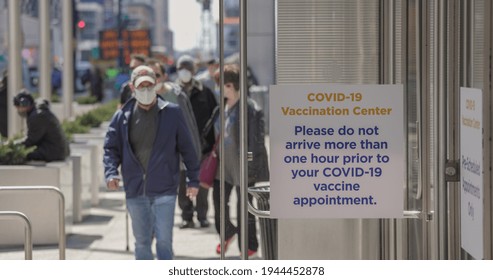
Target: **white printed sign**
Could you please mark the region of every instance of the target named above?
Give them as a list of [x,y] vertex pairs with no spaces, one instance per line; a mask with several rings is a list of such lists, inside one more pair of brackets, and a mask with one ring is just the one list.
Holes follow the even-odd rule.
[[403,89],[402,85],[362,85],[316,84],[314,85],[276,85],[270,87],[270,130],[271,186],[270,211],[274,218],[403,218],[403,208],[405,181],[405,135]]
[[475,258],[479,260],[483,259],[483,171],[482,164],[483,160],[482,129],[482,91],[478,89],[466,88],[461,88],[460,95],[460,165],[461,199],[461,247]]

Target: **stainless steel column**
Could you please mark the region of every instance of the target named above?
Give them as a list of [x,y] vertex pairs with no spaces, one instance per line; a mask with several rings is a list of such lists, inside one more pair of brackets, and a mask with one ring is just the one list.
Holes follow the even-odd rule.
[[[224,135],[225,119],[224,108],[225,104],[224,97],[224,0],[219,0],[219,53],[220,59],[219,63],[220,67],[220,79],[219,83],[220,89],[220,124],[221,129],[220,134],[220,143],[219,147],[220,151],[220,155],[225,155],[224,142]],[[224,176],[225,169],[225,165],[223,160],[219,160],[220,176],[220,235],[221,252],[220,256],[221,260],[225,260],[225,251],[224,249],[225,235],[225,181],[224,183],[225,175]]]
[[[460,135],[459,131],[460,123],[460,87],[473,87],[473,72],[474,58],[473,54],[475,38],[474,25],[474,7],[473,0],[460,0],[457,4],[456,21],[454,31],[456,34],[457,48],[456,54],[460,55],[455,58],[456,64],[460,65],[457,70],[456,78],[457,76],[456,94],[452,96],[449,115],[450,119],[451,140],[449,140],[450,146],[450,150],[448,154],[448,159],[460,164]],[[461,226],[460,222],[461,218],[461,188],[459,179],[455,182],[449,182],[449,192],[448,211],[449,215],[448,228],[449,233],[448,238],[448,250],[447,259],[462,259],[461,254]],[[483,188],[483,198],[485,192]]]
[[50,17],[49,13],[50,7],[50,0],[39,0],[39,13],[40,35],[40,43],[39,47],[40,51],[39,77],[40,77],[39,84],[39,92],[41,97],[47,100],[50,100],[51,94],[51,78],[52,66],[51,51],[50,28]]
[[381,37],[380,39],[382,48],[380,50],[381,54],[381,58],[380,77],[380,82],[383,84],[391,84],[395,83],[395,51],[394,47],[395,41],[394,35],[395,19],[395,9],[393,0],[381,0],[380,7],[380,24],[382,25],[381,32]]
[[72,116],[72,106],[74,91],[74,62],[73,55],[74,45],[72,27],[73,29],[73,18],[72,14],[73,4],[72,0],[63,1],[62,21],[63,21],[62,27],[63,39],[63,78],[62,89],[64,112],[64,118],[67,119]]
[[[409,189],[415,185],[410,182],[413,178],[413,174],[408,170],[412,170],[414,166],[414,160],[416,156],[416,147],[410,137],[411,132],[409,128],[409,123],[411,122],[415,123],[413,118],[410,118],[410,112],[414,112],[412,108],[408,108],[410,102],[408,102],[410,94],[408,82],[409,73],[408,54],[409,51],[407,47],[409,40],[408,36],[410,27],[408,23],[409,4],[407,0],[397,1],[399,8],[394,9],[397,14],[400,10],[400,15],[399,19],[401,19],[395,23],[400,25],[400,30],[396,30],[397,34],[400,34],[400,41],[395,43],[401,48],[396,50],[396,59],[400,67],[396,67],[396,71],[400,74],[395,76],[396,80],[403,84],[404,92],[405,112],[405,117],[408,127],[406,130],[407,147],[406,160],[408,168],[407,175],[407,191],[405,192],[404,209],[410,209],[410,204],[407,198],[408,197]],[[409,231],[411,227],[407,220],[402,220],[397,223],[396,235],[396,260],[409,259],[409,251],[408,246],[410,238],[409,237]]]
[[461,60],[463,65],[462,70],[461,80],[463,86],[469,87],[473,87],[473,63],[474,59],[473,55],[474,45],[474,0],[462,0],[461,3],[461,28],[461,50]]
[[[463,0],[456,0],[450,1],[440,0],[435,3],[437,21],[435,30],[437,43],[435,48],[434,79],[433,87],[437,101],[433,117],[436,121],[438,134],[437,139],[437,155],[435,163],[436,167],[436,187],[433,193],[435,200],[437,234],[437,259],[460,259],[460,192],[458,179],[451,179],[451,175],[455,174],[460,171],[458,167],[459,157],[459,88],[467,83],[470,78],[465,78],[464,74],[468,75],[472,73],[466,65],[472,62],[470,55],[469,42],[464,42],[468,35],[467,10],[469,9]],[[454,167],[454,162],[458,163]]]
[[430,109],[433,104],[434,99],[431,95],[430,86],[431,45],[430,40],[430,14],[428,2],[424,0],[417,0],[416,21],[417,26],[416,31],[416,67],[417,75],[416,84],[418,100],[418,120],[421,125],[418,128],[419,136],[418,140],[419,146],[419,160],[420,158],[418,190],[416,197],[422,201],[422,210],[424,218],[420,220],[421,224],[421,235],[423,239],[421,246],[422,254],[419,256],[423,259],[434,259],[436,256],[437,247],[435,243],[435,231],[436,222],[433,214],[434,208],[433,199],[437,197],[431,193],[439,187],[433,181],[435,172],[433,164],[434,152],[436,151],[433,146],[432,135],[432,128],[437,127],[433,122],[437,118],[432,118]]
[[454,37],[448,30],[448,26],[453,26],[453,14],[450,13],[454,1],[439,0],[435,4],[435,16],[436,20],[435,29],[435,36],[436,40],[434,70],[434,92],[438,102],[435,108],[433,117],[436,121],[438,134],[437,144],[436,171],[434,173],[436,177],[436,186],[433,195],[435,198],[435,223],[437,227],[437,238],[438,244],[437,253],[434,259],[444,259],[446,254],[446,250],[450,232],[447,231],[447,222],[448,217],[447,208],[447,197],[446,182],[444,181],[447,144],[447,129],[446,125],[447,105],[446,107],[447,92],[450,91],[449,85],[450,73],[454,72],[454,65],[449,65],[448,54],[455,52]]
[[[490,156],[485,156],[483,161],[484,167],[484,184],[483,182],[485,202],[484,213],[491,213],[492,209],[493,193],[491,185],[493,181],[493,172],[491,172],[492,164],[493,164],[491,155],[492,151],[492,126],[493,114],[492,110],[493,106],[493,98],[491,97],[493,86],[493,71],[491,58],[493,55],[493,5],[492,1],[484,1],[484,9],[485,13],[484,20],[484,47],[483,58],[484,62],[483,67],[483,119],[485,120],[483,128],[484,130],[484,154]],[[484,232],[485,240],[484,249],[485,247],[484,256],[485,259],[492,259],[493,255],[492,229],[493,221],[493,214],[484,215]]]
[[240,178],[241,206],[241,211],[237,214],[240,216],[241,230],[240,234],[242,238],[241,247],[241,257],[243,260],[248,259],[248,202],[248,163],[247,154],[248,150],[247,135],[248,116],[247,111],[247,95],[248,93],[247,80],[247,15],[246,0],[240,0],[240,94],[240,152]]
[[460,186],[458,178],[453,180],[446,177],[447,165],[457,163],[456,173],[459,173],[460,151],[459,119],[460,113],[460,87],[470,85],[472,80],[472,71],[468,64],[472,64],[470,41],[466,38],[473,35],[468,12],[471,6],[463,0],[454,0],[447,3],[447,25],[449,29],[447,37],[447,62],[439,66],[446,67],[447,75],[446,87],[439,93],[440,103],[444,110],[441,116],[440,126],[444,128],[439,130],[439,143],[443,143],[444,148],[440,149],[439,168],[440,183],[439,196],[442,202],[439,211],[443,211],[440,216],[440,237],[444,239],[440,243],[440,259],[460,259],[461,248],[460,243]]
[[[394,1],[390,0],[381,0],[380,5],[380,17],[381,31],[380,43],[382,47],[380,49],[380,84],[395,84],[395,73],[394,34],[395,18]],[[396,242],[395,219],[382,219],[380,222],[382,235],[381,258],[384,259],[396,259]]]
[[21,40],[23,32],[21,28],[20,13],[20,1],[16,0],[9,0],[8,5],[8,27],[8,59],[8,96],[7,100],[8,120],[8,138],[12,137],[20,132],[21,126],[21,121],[17,114],[14,106],[12,106],[12,100],[22,87],[22,73],[21,69],[22,65],[21,58],[21,53],[22,45]]

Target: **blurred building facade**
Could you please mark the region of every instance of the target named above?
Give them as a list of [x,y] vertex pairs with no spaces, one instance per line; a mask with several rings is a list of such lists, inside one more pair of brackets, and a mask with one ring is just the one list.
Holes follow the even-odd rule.
[[76,4],[76,17],[75,21],[76,27],[77,48],[76,61],[83,61],[87,62],[98,58],[99,33],[104,27],[104,6],[102,1],[81,1]]
[[[83,30],[79,30],[81,34],[78,38],[78,43],[86,52],[82,51],[81,60],[87,60],[87,45],[91,45],[93,50],[90,54],[94,59],[98,52],[94,50],[94,44],[91,40],[99,40],[99,31],[106,29],[118,29],[118,14],[120,9],[121,23],[121,28],[129,30],[146,29],[150,30],[152,44],[152,48],[168,54],[173,54],[173,33],[169,28],[169,9],[168,0],[80,0],[77,4],[77,9],[79,20],[84,20],[86,24]],[[91,23],[91,27],[87,26]]]
[[[271,0],[250,0],[246,2],[247,14],[247,32],[248,64],[254,79],[261,85],[267,86],[275,83],[275,63],[274,59],[275,45],[275,1]],[[224,21],[224,52],[228,62],[239,62],[240,40],[240,0],[224,0],[224,10],[225,14]],[[216,25],[219,33],[219,21]]]
[[[21,39],[23,47],[22,53],[22,57],[28,65],[37,65],[39,58],[38,53],[40,38],[38,10],[39,0],[20,0],[19,3],[21,11],[21,25],[22,30]],[[61,57],[61,28],[60,24],[61,20],[61,0],[52,0],[50,6],[51,30],[53,38],[52,53],[57,57]],[[0,71],[2,67],[2,61],[7,61],[8,51],[8,0],[0,0]]]
[[[20,34],[22,47],[21,53],[22,59],[22,63],[23,83],[24,87],[31,91],[37,91],[38,76],[37,69],[39,62],[40,27],[39,14],[39,0],[19,0],[21,15],[21,26],[22,34]],[[53,62],[54,66],[60,62],[62,55],[62,41],[61,10],[62,0],[52,0],[50,3],[50,25],[52,38],[51,51],[53,55]],[[8,35],[8,0],[0,0],[0,74],[8,68],[8,44],[9,40]]]
[[[169,0],[73,0],[76,11],[75,16],[75,35],[77,39],[77,48],[76,61],[90,61],[98,58],[98,43],[100,30],[117,28],[118,21],[117,17],[119,8],[121,9],[122,27],[129,29],[150,29],[153,53],[165,54],[169,56],[174,56],[173,39],[174,35],[169,24]],[[274,14],[274,1],[253,0],[247,2],[248,16],[248,34],[249,64],[257,75],[260,83],[264,85],[272,84],[274,77],[273,57],[270,50],[274,51],[274,17],[255,17],[259,13],[265,13]],[[37,66],[38,62],[39,36],[39,21],[38,16],[39,0],[20,0],[21,11],[23,47],[22,56],[27,65]],[[224,0],[225,16],[225,52],[226,58],[239,52],[240,41],[239,32],[239,0]],[[55,65],[62,56],[62,38],[61,13],[63,1],[59,0],[51,0],[50,7],[52,52]],[[8,35],[8,0],[0,0],[0,71],[6,68]],[[214,46],[214,55],[218,56],[217,42]],[[269,50],[269,60],[265,58],[265,50]],[[255,54],[257,47],[264,52],[260,54]],[[216,21],[216,34],[218,34],[218,25]],[[268,67],[264,64],[269,61]],[[83,21],[79,27],[79,21]]]
[[[240,42],[239,23],[240,9],[239,0],[224,0],[224,44],[224,52],[226,57],[238,52],[239,52]],[[219,34],[219,23],[217,23],[217,34]]]

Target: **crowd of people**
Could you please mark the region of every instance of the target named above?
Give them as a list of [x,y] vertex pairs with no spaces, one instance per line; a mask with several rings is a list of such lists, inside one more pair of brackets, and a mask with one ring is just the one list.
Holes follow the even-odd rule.
[[[176,63],[176,80],[170,80],[167,66],[160,60],[136,54],[131,56],[125,81],[123,75],[118,81],[119,85],[120,101],[117,111],[110,122],[105,138],[103,160],[106,184],[109,190],[124,189],[127,210],[130,216],[135,243],[135,259],[154,259],[151,244],[156,239],[156,259],[173,259],[173,231],[176,202],[181,210],[181,220],[177,226],[182,230],[209,227],[209,189],[199,186],[199,174],[201,162],[216,147],[222,133],[224,137],[225,155],[218,153],[218,159],[225,162],[226,241],[215,248],[217,254],[227,250],[233,239],[240,231],[240,221],[231,221],[229,197],[236,188],[238,218],[240,209],[239,172],[240,123],[238,102],[241,95],[239,85],[240,74],[238,65],[230,64],[224,66],[224,89],[226,125],[223,129],[220,124],[219,111],[219,64],[217,59],[207,60],[207,71],[198,76],[195,59],[188,55],[180,56]],[[15,96],[13,103],[19,114],[25,118],[27,126],[27,135],[22,144],[35,147],[34,151],[28,154],[27,159],[46,161],[64,160],[69,154],[69,145],[58,120],[49,108],[49,102],[45,100],[35,100],[29,92],[23,90]],[[252,100],[248,99],[248,150],[254,154],[254,160],[249,165],[248,186],[256,182],[270,180],[264,138],[264,119],[262,111]],[[220,237],[220,175],[217,169],[212,192],[215,229]],[[249,213],[248,220],[248,256],[254,255],[259,248],[255,217]],[[101,92],[101,73],[92,78],[93,93]],[[98,100],[102,99],[101,94],[97,94]]]
[[[227,250],[233,239],[240,231],[240,221],[231,221],[229,209],[232,191],[236,189],[238,200],[236,209],[240,212],[239,169],[239,149],[240,145],[239,124],[240,73],[238,65],[224,65],[224,81],[226,126],[221,129],[218,111],[219,107],[218,60],[207,61],[207,75],[197,75],[196,61],[189,55],[180,56],[176,63],[176,81],[170,81],[167,66],[159,60],[138,55],[132,55],[129,66],[130,78],[121,84],[119,110],[110,123],[104,145],[104,161],[106,182],[109,190],[118,190],[122,185],[126,195],[126,205],[131,217],[135,243],[135,259],[153,259],[151,244],[156,239],[156,254],[158,259],[173,259],[173,234],[175,206],[177,201],[182,219],[178,225],[181,230],[209,227],[209,190],[199,185],[200,163],[215,146],[220,134],[224,134],[225,155],[218,154],[218,158],[225,161],[226,241],[215,248],[217,254]],[[262,111],[253,100],[248,99],[248,149],[254,154],[254,160],[249,165],[249,186],[256,182],[268,180],[269,175],[264,137],[264,119]],[[212,192],[214,208],[214,223],[219,238],[220,234],[220,174],[217,170]],[[255,217],[249,213],[248,220],[248,257],[256,254],[259,245]],[[205,127],[212,122],[212,129]]]

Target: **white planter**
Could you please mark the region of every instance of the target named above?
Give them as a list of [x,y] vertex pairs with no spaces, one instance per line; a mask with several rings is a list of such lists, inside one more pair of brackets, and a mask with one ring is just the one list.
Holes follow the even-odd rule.
[[[0,211],[19,211],[27,215],[31,221],[33,234],[32,239],[34,245],[58,244],[58,200],[51,195],[37,195],[7,196],[0,196]],[[54,163],[49,166],[36,166],[18,165],[10,166],[4,165],[0,166],[0,186],[54,186],[65,192],[63,194],[65,198],[65,217],[70,219],[72,214],[71,189],[72,172],[66,171],[71,168],[71,163],[62,162],[58,164]],[[0,246],[13,245],[11,246],[24,244],[24,237],[22,233],[24,229],[24,225],[18,221],[6,221],[1,223]],[[66,232],[71,231],[66,227]]]

